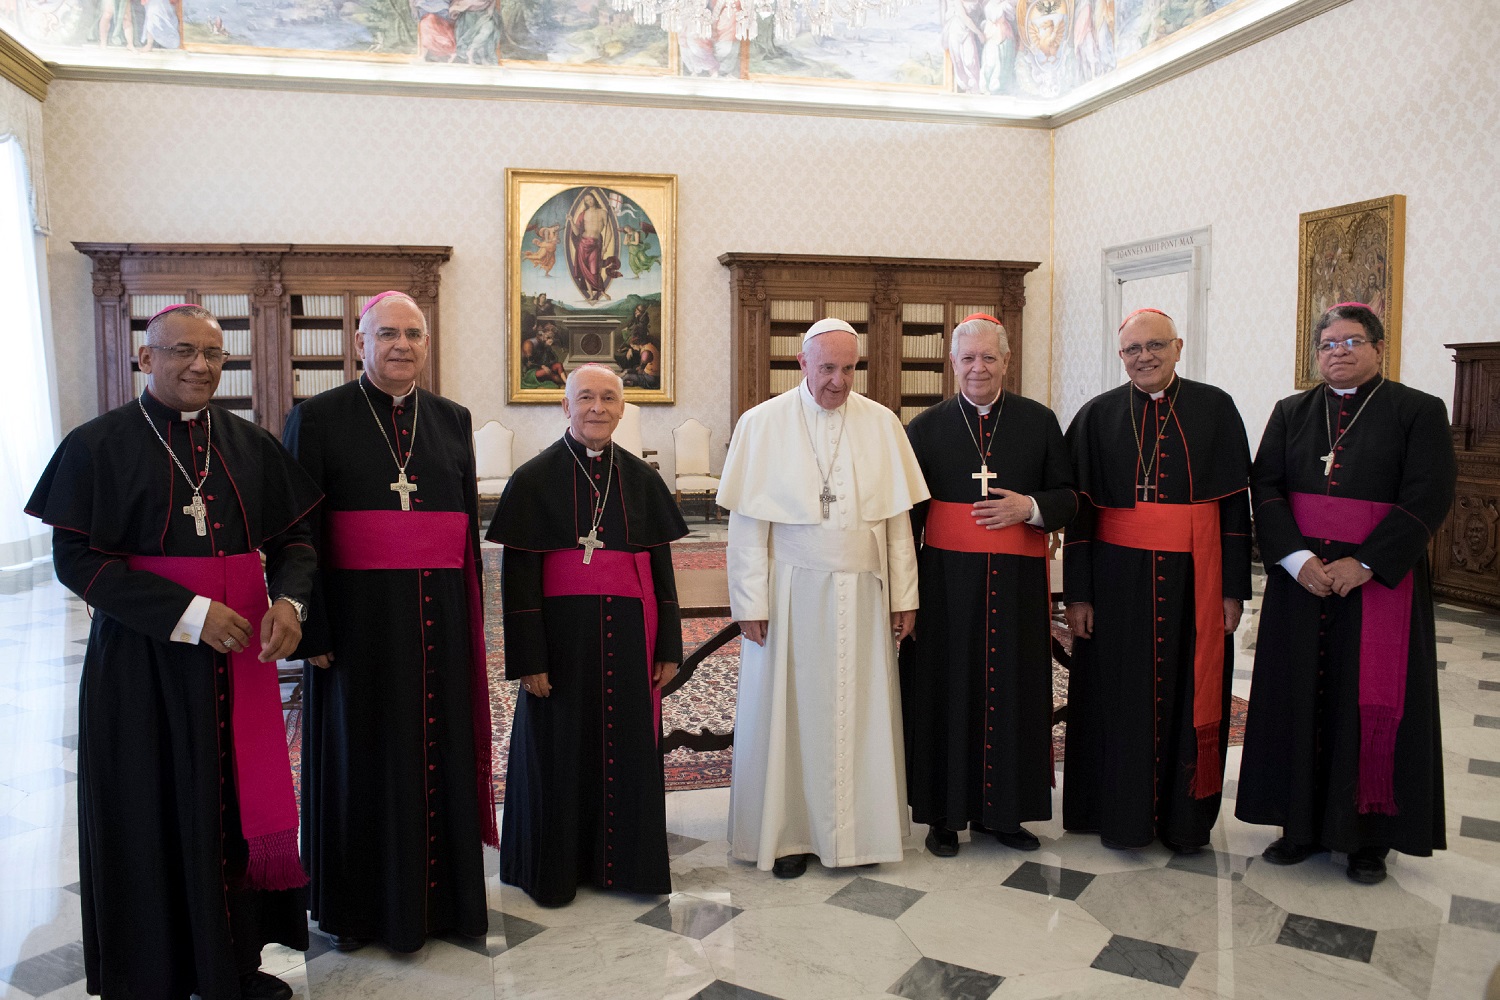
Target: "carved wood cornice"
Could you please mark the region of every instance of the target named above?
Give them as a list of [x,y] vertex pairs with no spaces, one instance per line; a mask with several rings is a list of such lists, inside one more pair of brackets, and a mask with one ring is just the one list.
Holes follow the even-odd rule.
[[4,31],[0,31],[0,75],[39,101],[44,102],[47,96],[48,86],[54,77],[54,72],[50,66]]
[[255,273],[255,283],[252,289],[252,295],[256,298],[280,298],[284,293],[284,286],[282,280],[282,258],[279,254],[253,257]]
[[78,251],[92,257],[101,254],[129,255],[140,257],[184,257],[270,255],[305,257],[325,257],[406,260],[427,258],[436,263],[446,262],[451,256],[452,248],[448,246],[265,244],[161,244],[139,243],[100,243],[75,241],[73,245]]
[[121,273],[121,254],[102,253],[97,255],[91,255],[94,263],[92,278],[94,297],[99,298],[117,298],[123,294],[124,290]]
[[744,306],[764,304],[766,298],[764,275],[764,268],[756,265],[750,265],[739,269],[736,273],[738,277],[738,293],[740,301]]
[[1040,263],[1035,261],[916,258],[769,253],[729,252],[718,256],[720,265],[743,267],[754,265],[765,267],[790,266],[800,268],[815,267],[837,268],[843,266],[863,269],[880,268],[903,274],[918,272],[932,272],[951,273],[969,271],[991,273],[997,270],[1014,270],[1023,274],[1038,267]]

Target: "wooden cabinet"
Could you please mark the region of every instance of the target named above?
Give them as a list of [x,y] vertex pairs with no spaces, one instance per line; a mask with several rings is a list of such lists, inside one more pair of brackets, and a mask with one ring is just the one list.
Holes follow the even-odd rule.
[[422,386],[438,391],[438,312],[439,268],[450,258],[450,247],[410,246],[271,244],[138,244],[74,242],[74,247],[93,261],[99,411],[108,411],[138,395],[145,383],[136,361],[148,318],[165,305],[186,301],[203,305],[219,317],[230,357],[214,400],[279,436],[286,414],[297,401],[358,376],[360,365],[356,333],[359,310],[370,297],[390,288],[409,293],[424,313],[433,342]]
[[1458,464],[1456,499],[1451,511],[1434,539],[1431,551],[1434,593],[1440,598],[1500,611],[1500,480],[1500,342],[1444,345],[1455,352],[1456,372],[1451,426]]
[[815,320],[831,316],[846,320],[860,333],[861,356],[855,389],[897,412],[904,422],[952,392],[952,373],[946,362],[948,339],[953,327],[970,313],[981,312],[999,317],[1008,332],[1012,354],[1005,385],[1011,391],[1020,391],[1024,275],[1039,265],[1035,262],[727,253],[718,259],[730,271],[732,304],[731,355],[731,419],[772,396],[795,386],[801,377],[796,361],[801,335]]

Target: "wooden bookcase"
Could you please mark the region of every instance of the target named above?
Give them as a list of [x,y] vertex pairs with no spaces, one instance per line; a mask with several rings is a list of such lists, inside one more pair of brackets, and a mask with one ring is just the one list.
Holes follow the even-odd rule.
[[1458,468],[1455,504],[1431,543],[1432,589],[1439,598],[1500,612],[1500,342],[1445,344],[1455,355],[1456,370],[1451,423]]
[[1005,388],[1020,391],[1025,274],[1039,266],[1034,262],[736,253],[721,254],[718,261],[730,271],[732,303],[731,356],[731,421],[756,404],[795,386],[801,377],[796,360],[802,332],[817,319],[831,316],[846,320],[860,333],[861,355],[855,389],[899,413],[904,423],[953,392],[952,372],[947,362],[948,339],[954,326],[970,313],[983,312],[999,317],[1008,332],[1012,355]]
[[127,402],[145,385],[136,361],[148,318],[165,305],[185,301],[204,305],[219,317],[230,357],[214,400],[279,436],[286,414],[297,401],[356,377],[361,369],[356,332],[359,310],[368,298],[390,288],[408,292],[423,310],[433,340],[428,365],[420,381],[424,388],[438,391],[438,271],[451,255],[450,247],[286,244],[146,244],[74,242],[75,249],[92,259],[99,405],[101,413]]

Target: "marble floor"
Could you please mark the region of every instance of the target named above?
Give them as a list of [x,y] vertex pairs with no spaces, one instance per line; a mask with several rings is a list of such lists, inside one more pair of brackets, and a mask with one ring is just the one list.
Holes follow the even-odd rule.
[[[1340,858],[1324,855],[1287,870],[1257,859],[1276,831],[1239,824],[1226,810],[1213,834],[1212,853],[1177,859],[1159,847],[1137,852],[1108,851],[1093,837],[1063,834],[1059,821],[1034,825],[1043,849],[1024,855],[989,841],[966,843],[957,859],[936,859],[922,847],[925,828],[914,828],[902,863],[831,872],[814,864],[805,878],[785,883],[725,856],[726,790],[675,793],[668,798],[675,892],[667,898],[582,893],[567,909],[543,910],[495,877],[496,856],[489,853],[489,939],[434,940],[415,955],[395,955],[374,946],[349,955],[330,950],[318,934],[308,954],[267,948],[264,968],[284,977],[304,1000],[344,998],[578,998],[830,1000],[848,998],[1257,998],[1478,1000],[1500,957],[1500,618],[1444,606],[1438,612],[1450,848],[1429,859],[1393,857],[1387,882],[1368,888],[1346,880]],[[0,574],[0,998],[82,998],[76,819],[76,695],[88,622],[85,606],[56,583],[46,563]],[[1235,694],[1248,693],[1254,614],[1237,642]],[[1233,796],[1238,750],[1231,751],[1227,797]]]

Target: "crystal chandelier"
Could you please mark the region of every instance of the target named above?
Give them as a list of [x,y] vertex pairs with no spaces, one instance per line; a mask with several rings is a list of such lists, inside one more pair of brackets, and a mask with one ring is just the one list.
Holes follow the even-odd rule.
[[663,30],[704,39],[714,36],[716,25],[726,27],[732,20],[737,40],[755,39],[760,19],[773,18],[774,38],[779,42],[790,41],[795,35],[799,21],[805,17],[815,38],[822,38],[836,19],[846,21],[855,29],[862,26],[868,13],[873,10],[886,17],[913,0],[610,0],[616,11],[633,11],[636,23],[647,25],[659,22]]

